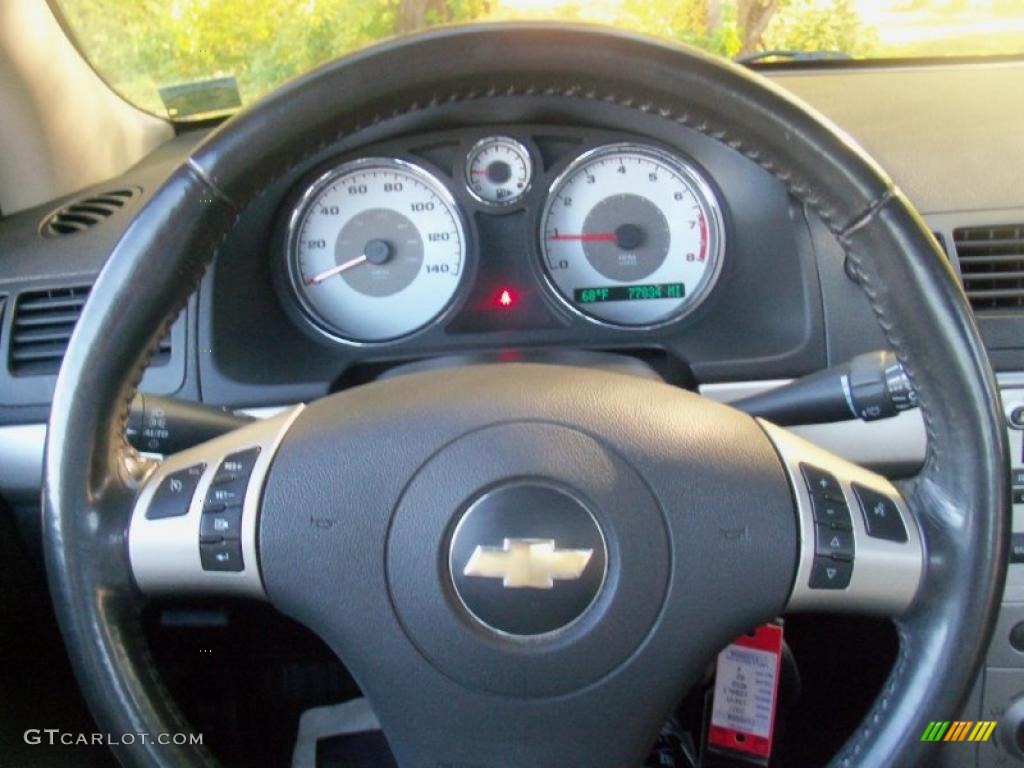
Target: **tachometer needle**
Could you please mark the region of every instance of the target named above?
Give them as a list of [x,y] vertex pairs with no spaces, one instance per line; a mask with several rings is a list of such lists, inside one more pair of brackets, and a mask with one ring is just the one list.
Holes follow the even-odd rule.
[[594,233],[572,234],[566,234],[560,233],[547,236],[551,240],[568,240],[588,242],[599,242],[603,241],[612,242],[617,241],[617,236],[615,232],[609,233]]
[[318,284],[333,276],[343,272],[367,261],[367,256],[364,254],[329,269],[319,274],[307,279],[307,284],[312,285]]

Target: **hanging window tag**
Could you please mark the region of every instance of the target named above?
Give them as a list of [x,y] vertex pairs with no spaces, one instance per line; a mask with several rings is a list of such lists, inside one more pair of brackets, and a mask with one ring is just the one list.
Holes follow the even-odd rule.
[[782,651],[783,629],[774,623],[760,626],[753,634],[743,635],[720,652],[717,662],[716,677],[708,738],[709,749],[743,757],[753,763],[767,765],[771,752]]

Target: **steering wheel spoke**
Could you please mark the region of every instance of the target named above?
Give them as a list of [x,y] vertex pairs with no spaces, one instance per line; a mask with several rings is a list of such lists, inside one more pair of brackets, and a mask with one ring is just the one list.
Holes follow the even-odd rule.
[[130,564],[136,584],[146,594],[177,593],[215,593],[265,598],[258,560],[256,534],[264,482],[278,446],[303,407],[298,406],[271,418],[259,421],[166,458],[147,479],[135,502],[128,533]]
[[912,603],[923,577],[924,555],[919,525],[896,487],[886,478],[847,461],[775,425],[761,421],[782,460],[791,484],[797,513],[800,544],[797,573],[787,607],[787,611],[818,610],[900,616]]

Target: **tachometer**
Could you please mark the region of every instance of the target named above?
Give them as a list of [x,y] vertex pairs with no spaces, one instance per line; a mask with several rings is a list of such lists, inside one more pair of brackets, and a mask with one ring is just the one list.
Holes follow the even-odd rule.
[[540,236],[545,271],[558,296],[574,310],[591,319],[615,325],[645,328],[670,322],[689,312],[707,296],[721,269],[724,240],[720,208],[709,185],[689,164],[670,154],[648,146],[617,143],[593,150],[576,159],[553,183],[542,217]]
[[308,318],[331,337],[348,342],[379,342],[403,337],[434,322],[451,303],[460,284],[466,258],[466,237],[461,215],[452,197],[438,179],[417,166],[395,159],[362,159],[341,166],[320,177],[305,194],[293,214],[289,226],[288,266],[292,285]]

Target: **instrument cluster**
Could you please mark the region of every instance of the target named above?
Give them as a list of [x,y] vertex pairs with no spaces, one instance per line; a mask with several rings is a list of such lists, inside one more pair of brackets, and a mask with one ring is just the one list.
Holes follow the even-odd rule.
[[[578,142],[555,159],[528,135],[497,133],[454,144],[445,161],[430,153],[364,154],[333,163],[307,176],[290,197],[285,214],[281,287],[299,319],[318,336],[349,346],[393,343],[439,325],[465,305],[475,283],[486,281],[490,254],[512,252],[532,265],[528,271],[551,312],[621,331],[659,328],[679,321],[707,299],[722,270],[725,245],[723,206],[704,170],[675,149],[628,136]],[[511,285],[499,291],[499,304],[511,305],[522,286]],[[514,224],[486,227],[486,221],[501,218]]]

